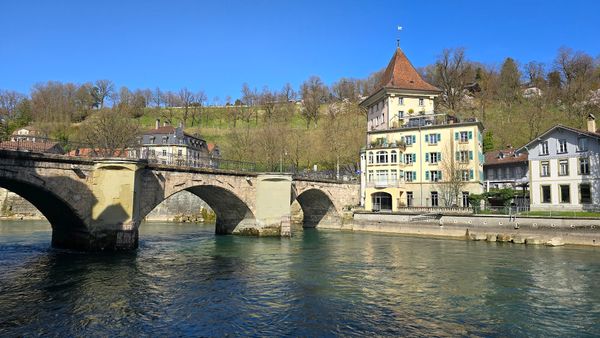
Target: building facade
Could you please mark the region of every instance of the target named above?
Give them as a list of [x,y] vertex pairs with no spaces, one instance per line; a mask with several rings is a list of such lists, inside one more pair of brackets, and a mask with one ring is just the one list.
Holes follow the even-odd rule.
[[528,156],[527,152],[517,153],[515,148],[508,148],[503,150],[493,151],[485,153],[484,172],[484,182],[486,191],[490,191],[490,189],[501,189],[506,188],[526,190],[529,184],[528,161]]
[[519,151],[528,151],[529,157],[530,192],[531,210],[597,210],[600,203],[600,135],[596,131],[595,119],[590,114],[587,130],[581,130],[561,125],[554,126],[534,140],[522,147]]
[[366,210],[379,211],[395,211],[405,207],[469,206],[468,195],[475,193],[481,193],[483,184],[482,124],[475,120],[461,122],[444,114],[436,114],[434,107],[434,99],[440,94],[440,90],[424,81],[398,47],[383,75],[379,90],[361,102],[361,106],[368,111],[367,144],[361,155],[361,202]]
[[160,121],[157,119],[155,128],[145,132],[141,138],[141,145],[139,150],[134,150],[141,152],[141,156],[148,159],[151,162],[162,164],[198,167],[213,167],[217,164],[209,154],[207,143],[202,138],[190,135],[184,132],[182,126],[176,127],[166,125],[160,126]]

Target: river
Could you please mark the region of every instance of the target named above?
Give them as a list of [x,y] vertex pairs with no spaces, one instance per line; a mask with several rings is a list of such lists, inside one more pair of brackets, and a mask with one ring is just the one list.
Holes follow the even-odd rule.
[[49,248],[51,229],[45,222],[22,221],[14,222],[0,221],[0,336],[227,336],[338,336],[592,336],[600,332],[600,249],[584,247],[554,247],[420,238],[375,234],[314,230],[298,231],[292,239],[260,238],[213,235],[214,227],[209,225],[143,224],[140,230],[140,247],[136,252],[91,254],[57,250]]

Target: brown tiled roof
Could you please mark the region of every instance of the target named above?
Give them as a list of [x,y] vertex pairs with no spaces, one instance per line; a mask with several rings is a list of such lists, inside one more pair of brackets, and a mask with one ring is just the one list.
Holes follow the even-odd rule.
[[[485,160],[484,165],[494,165],[524,162],[528,161],[528,154],[524,152],[518,153],[516,157],[515,154],[516,149],[511,148],[500,150],[492,151],[485,153]],[[500,154],[501,152],[504,156],[500,159]]]
[[211,152],[217,147],[216,144],[212,143],[207,143],[207,147],[209,152]]
[[39,142],[27,141],[24,140],[20,141],[8,141],[0,142],[0,149],[26,151],[40,152],[47,153],[62,153],[62,149],[57,142]]
[[149,131],[144,132],[144,134],[170,134],[175,132],[175,128],[172,126],[161,126],[161,127],[153,129],[147,130]]
[[400,48],[397,48],[384,73],[378,88],[393,88],[414,90],[435,91],[439,92],[440,89],[428,83],[424,80],[422,78],[413,66]]
[[[105,156],[107,156],[106,154],[106,150],[99,149],[85,148],[80,148],[75,150],[71,150],[68,154],[70,156],[75,156],[90,157],[97,156],[101,154]],[[109,156],[114,157],[119,157],[123,158],[126,157],[126,153],[121,151],[122,150],[116,150]]]

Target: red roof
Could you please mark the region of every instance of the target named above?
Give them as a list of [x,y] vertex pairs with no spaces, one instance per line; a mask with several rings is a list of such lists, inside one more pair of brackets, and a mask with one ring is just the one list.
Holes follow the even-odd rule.
[[0,142],[0,149],[12,150],[23,151],[30,151],[46,153],[63,153],[60,145],[56,142],[37,142],[22,140],[18,141],[8,141]]
[[[86,157],[99,156],[99,154],[103,154],[107,151],[101,151],[103,150],[97,148],[95,152],[94,149],[90,148],[80,148],[75,150],[71,150],[68,154],[70,156],[79,156]],[[115,150],[111,156],[112,157],[126,157],[126,152],[122,152],[121,150]]]
[[485,153],[485,160],[484,165],[496,165],[513,163],[526,162],[528,161],[528,154],[524,152],[515,154],[516,149],[511,148],[500,150],[492,151]]
[[440,89],[428,83],[424,80],[422,78],[413,66],[400,48],[397,48],[384,73],[381,81],[379,85],[380,88],[393,88],[413,90],[435,91],[440,93]]
[[217,146],[216,144],[212,143],[207,143],[207,147],[209,152],[212,152]]

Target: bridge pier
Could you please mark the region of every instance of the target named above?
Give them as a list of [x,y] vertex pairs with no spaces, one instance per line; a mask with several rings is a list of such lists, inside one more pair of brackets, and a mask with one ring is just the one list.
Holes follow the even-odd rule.
[[254,221],[246,220],[239,224],[233,232],[234,234],[260,236],[277,236],[288,237],[291,235],[290,230],[290,219],[291,215],[290,204],[290,195],[292,180],[291,174],[264,174],[257,176],[256,184],[257,184],[256,190],[255,217]]

